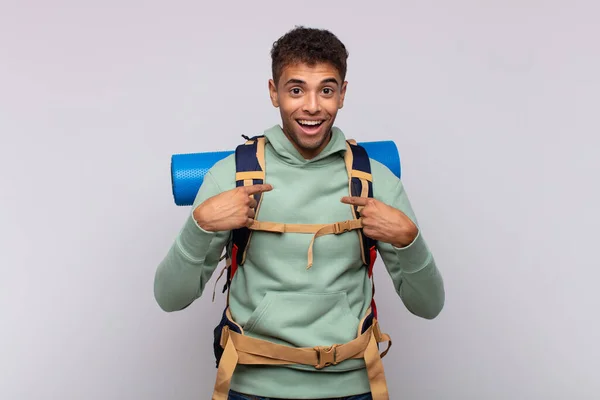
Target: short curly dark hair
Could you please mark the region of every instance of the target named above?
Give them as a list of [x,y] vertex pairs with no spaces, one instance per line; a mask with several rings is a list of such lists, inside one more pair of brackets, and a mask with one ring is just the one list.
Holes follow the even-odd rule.
[[344,44],[332,33],[326,29],[309,28],[302,26],[297,26],[274,42],[271,51],[273,80],[277,84],[281,75],[283,68],[289,65],[297,63],[305,63],[311,66],[323,62],[332,64],[340,74],[342,81],[345,80],[347,69],[347,59],[349,54]]

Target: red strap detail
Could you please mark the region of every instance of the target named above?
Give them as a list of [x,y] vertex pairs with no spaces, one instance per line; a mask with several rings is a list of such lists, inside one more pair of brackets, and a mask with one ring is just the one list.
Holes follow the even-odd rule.
[[373,314],[375,319],[377,319],[377,307],[374,298],[373,298],[371,302],[371,306]]
[[[376,246],[373,246],[369,249],[370,253],[370,263],[368,271],[368,275],[370,279],[371,278],[373,274],[373,267],[377,257],[377,251]],[[372,296],[371,307],[373,312],[374,318],[377,318],[377,308],[376,303],[374,298],[375,292],[375,286],[373,281],[372,288]]]
[[368,271],[368,276],[369,278],[372,276],[373,272],[373,267],[377,257],[377,251],[376,246],[372,246],[370,249],[370,263]]
[[234,244],[232,250],[231,267],[230,265],[231,271],[230,276],[230,280],[232,280],[234,275],[236,271],[238,266],[237,263],[237,258],[238,248],[236,244]]

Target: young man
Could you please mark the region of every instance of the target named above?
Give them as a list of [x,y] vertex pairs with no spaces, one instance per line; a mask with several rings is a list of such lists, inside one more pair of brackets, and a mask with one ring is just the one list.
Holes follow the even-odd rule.
[[[333,125],[338,111],[342,108],[346,92],[346,62],[348,54],[344,45],[330,31],[297,27],[276,41],[272,49],[272,79],[268,82],[271,101],[280,111],[282,123],[262,132],[264,138],[247,141],[259,161],[262,177],[256,182],[254,172],[241,172],[235,155],[222,159],[208,172],[194,202],[191,214],[167,255],[157,268],[155,280],[155,298],[164,311],[181,311],[201,296],[226,247],[235,269],[230,275],[227,312],[216,330],[215,352],[220,359],[213,399],[388,399],[377,343],[390,339],[379,330],[373,305],[369,265],[379,253],[404,305],[415,315],[432,320],[441,312],[445,298],[443,281],[421,232],[401,181],[385,166],[371,159],[369,172],[355,172],[365,188],[372,188],[372,194],[349,195],[349,171],[354,168],[348,157],[351,148],[341,130]],[[251,240],[238,249],[240,232],[250,232]],[[365,251],[367,243],[374,243],[370,255]]]

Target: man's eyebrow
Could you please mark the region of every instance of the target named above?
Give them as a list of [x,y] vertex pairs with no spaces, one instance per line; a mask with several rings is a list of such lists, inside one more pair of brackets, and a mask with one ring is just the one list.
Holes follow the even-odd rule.
[[334,83],[339,86],[339,81],[338,83],[337,79],[333,78],[327,78],[321,81],[322,84],[327,83]]
[[[285,84],[286,85],[293,84],[304,85],[307,83],[306,82],[300,79],[293,78],[288,80]],[[330,83],[334,83],[339,86],[339,82],[335,78],[331,77],[332,78],[327,78],[321,81],[321,84]]]
[[289,79],[285,84],[285,85],[294,84],[298,84],[302,85],[306,84],[306,82],[302,80],[293,78],[291,79]]

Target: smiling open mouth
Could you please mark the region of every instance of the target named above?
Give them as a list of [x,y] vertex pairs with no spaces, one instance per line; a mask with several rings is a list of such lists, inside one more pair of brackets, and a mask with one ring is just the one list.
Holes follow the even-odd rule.
[[304,120],[300,119],[296,121],[302,126],[307,127],[317,127],[321,125],[324,121],[325,120]]
[[319,133],[320,129],[323,124],[324,120],[309,120],[299,119],[295,121],[299,124],[299,125],[304,134],[309,135],[315,135]]

